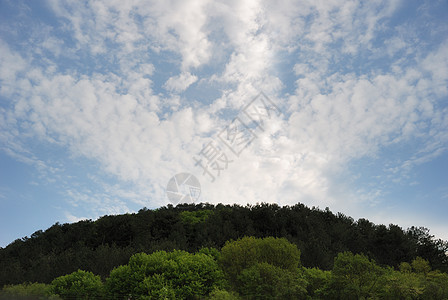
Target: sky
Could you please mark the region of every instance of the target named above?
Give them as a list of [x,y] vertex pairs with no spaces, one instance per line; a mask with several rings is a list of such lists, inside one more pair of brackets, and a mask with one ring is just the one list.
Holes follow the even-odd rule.
[[411,226],[424,226],[437,238],[448,239],[448,2],[439,0],[417,1],[380,0],[370,1],[343,0],[319,1],[210,1],[206,0],[136,1],[101,0],[93,1],[38,1],[0,0],[0,247],[54,224],[97,218],[104,215],[138,212],[143,206],[152,209],[171,204],[166,192],[168,182],[178,174],[185,173],[200,182],[200,196],[188,201],[247,205],[264,202],[290,206],[298,203],[342,213],[355,219],[366,218],[377,224],[396,224],[405,229]]

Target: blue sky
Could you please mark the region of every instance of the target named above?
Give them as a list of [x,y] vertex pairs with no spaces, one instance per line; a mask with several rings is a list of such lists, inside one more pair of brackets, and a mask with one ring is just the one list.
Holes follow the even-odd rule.
[[[170,203],[165,193],[167,183],[174,174],[188,172],[198,177],[202,188],[200,202],[250,204],[265,202],[292,205],[299,202],[379,223],[428,227],[436,237],[448,240],[448,100],[448,3],[444,1],[211,1],[15,1],[0,0],[0,247],[53,224],[96,218],[103,215],[136,212],[142,207],[156,208]],[[232,127],[234,118],[248,123],[255,110],[246,115],[240,110],[247,105],[251,109],[263,109],[263,130],[253,122],[250,127],[256,138],[237,156],[219,140],[219,133]],[[281,111],[269,114],[256,97],[261,91]],[[200,156],[214,180],[194,161]],[[204,154],[212,145],[218,154],[214,160]]]

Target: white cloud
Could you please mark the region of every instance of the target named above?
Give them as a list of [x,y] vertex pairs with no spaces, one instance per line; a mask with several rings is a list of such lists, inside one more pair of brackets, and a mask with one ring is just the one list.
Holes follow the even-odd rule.
[[193,75],[189,73],[183,73],[179,75],[171,77],[168,79],[164,86],[167,90],[177,92],[177,93],[185,91],[190,85],[197,81],[197,76]]
[[69,211],[65,212],[65,217],[67,222],[72,223],[79,222],[77,221],[87,220],[87,218],[83,217],[77,217],[73,215],[69,212],[67,212]]
[[[69,202],[74,205],[91,206],[96,213],[123,212],[130,208],[127,203],[142,205],[151,197],[153,206],[166,204],[164,189],[168,179],[176,173],[188,171],[196,174],[203,185],[203,201],[230,203],[279,202],[283,204],[303,203],[352,210],[363,203],[378,203],[384,195],[384,185],[365,190],[351,186],[350,176],[354,176],[346,167],[353,160],[380,155],[381,149],[418,140],[421,147],[390,167],[390,170],[404,170],[445,153],[448,140],[446,110],[440,103],[447,95],[447,42],[442,42],[437,48],[423,54],[421,49],[412,49],[408,37],[393,36],[381,43],[376,42],[386,30],[387,19],[399,8],[398,1],[378,1],[365,3],[357,1],[303,2],[289,1],[278,3],[259,1],[197,1],[145,2],[99,1],[85,4],[50,1],[51,6],[75,44],[72,49],[53,35],[38,45],[59,57],[70,51],[70,59],[79,64],[85,55],[98,64],[87,71],[74,65],[64,69],[52,61],[44,67],[29,57],[29,52],[11,49],[6,42],[0,42],[0,65],[1,95],[10,100],[8,107],[2,108],[0,140],[9,153],[32,157],[26,150],[27,143],[38,142],[69,150],[70,159],[85,158],[99,164],[100,171],[132,185],[132,190],[97,179],[100,191],[78,190],[67,185]],[[268,127],[240,157],[234,160],[215,183],[209,183],[192,159],[235,116],[225,112],[227,108],[235,112],[260,91],[264,90],[284,111],[282,116],[268,121]],[[182,92],[193,90],[199,77],[201,84],[217,86],[223,93],[208,103],[199,103]],[[159,77],[165,65],[157,61],[160,56],[173,63],[177,69],[168,79]],[[285,85],[279,72],[295,74],[294,87],[284,96],[280,96]],[[283,54],[288,55],[288,70],[278,70]],[[391,60],[392,67],[376,66],[378,58]],[[218,71],[208,74],[200,67],[219,65]],[[369,66],[359,65],[352,61],[365,56]],[[407,50],[405,58],[392,60],[403,48]],[[173,92],[168,97],[158,93],[158,87]],[[115,67],[101,69],[103,61]],[[341,184],[341,175],[349,177]]]

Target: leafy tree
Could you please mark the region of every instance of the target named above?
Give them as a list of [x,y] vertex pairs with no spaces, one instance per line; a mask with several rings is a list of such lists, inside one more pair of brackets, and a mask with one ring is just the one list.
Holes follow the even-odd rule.
[[214,288],[224,287],[224,276],[216,261],[212,256],[201,253],[192,254],[184,251],[176,250],[171,252],[159,251],[150,254],[140,253],[131,257],[128,265],[119,267],[113,270],[105,283],[111,297],[121,297],[125,298],[131,295],[137,297],[147,296],[151,298],[166,297],[169,299],[189,299],[195,297],[202,297],[208,295]]
[[421,257],[424,259],[428,260],[434,269],[438,269],[445,272],[448,272],[448,242],[439,239],[435,239],[434,236],[429,233],[429,229],[423,227],[415,228],[417,227],[412,227],[408,229],[407,234],[410,240],[414,243],[414,247],[415,255],[413,255],[413,259],[417,256]]
[[425,278],[426,279],[424,292],[421,299],[448,299],[448,274],[441,272],[437,270],[428,272]]
[[303,268],[303,278],[306,280],[307,284],[307,294],[312,297],[316,297],[320,294],[321,294],[326,285],[328,285],[330,279],[331,273],[330,271],[324,271],[317,268]]
[[420,257],[417,257],[417,258],[413,260],[411,264],[416,273],[420,273],[425,275],[426,277],[427,273],[431,270],[431,268],[428,261]]
[[63,299],[98,299],[104,296],[104,291],[103,284],[99,276],[94,275],[93,273],[80,270],[72,273],[64,276],[61,276],[53,280],[51,284],[52,288],[51,289],[52,293],[58,295]]
[[300,257],[300,252],[295,245],[282,238],[266,237],[268,238],[259,239],[252,237],[245,237],[236,241],[229,242],[222,248],[219,260],[222,267],[233,286],[244,298],[251,299],[297,299],[306,295],[306,281],[301,278],[299,273]]
[[379,286],[379,280],[384,273],[384,269],[377,266],[375,262],[364,255],[360,254],[355,255],[350,252],[342,252],[344,253],[339,253],[335,260],[329,283],[326,289],[328,296],[345,299],[358,299],[371,297],[375,295]]
[[133,295],[138,282],[142,282],[144,279],[144,275],[140,272],[136,272],[128,265],[124,265],[115,268],[111,271],[109,277],[106,279],[105,288],[109,296],[114,297],[118,299],[126,299]]
[[236,283],[238,275],[245,269],[259,263],[265,262],[283,269],[295,272],[299,266],[300,262],[300,252],[296,246],[283,238],[268,237],[263,239],[259,239],[252,237],[244,237],[244,238],[234,241],[227,242],[221,251],[220,264],[223,269],[229,277],[232,283]]
[[406,266],[406,270],[403,272],[395,271],[390,269],[380,280],[380,290],[378,294],[381,298],[388,299],[420,299],[424,291],[424,283],[421,277],[414,273],[409,271],[409,270]]
[[244,269],[238,277],[238,292],[246,299],[303,299],[307,293],[306,288],[306,281],[299,277],[298,271],[294,272],[265,262],[257,263],[248,268]]
[[191,225],[195,225],[200,223],[204,223],[211,214],[213,213],[212,210],[200,210],[196,211],[184,211],[180,213],[180,216],[182,223]]

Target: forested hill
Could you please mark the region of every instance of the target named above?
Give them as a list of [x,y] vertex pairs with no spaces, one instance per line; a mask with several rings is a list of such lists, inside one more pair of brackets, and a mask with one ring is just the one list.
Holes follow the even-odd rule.
[[334,259],[338,253],[345,251],[365,254],[381,265],[397,266],[402,262],[410,262],[418,256],[429,261],[432,268],[448,272],[447,242],[434,239],[425,228],[410,228],[405,230],[395,225],[376,225],[365,219],[354,220],[340,213],[335,214],[327,209],[309,208],[301,204],[283,207],[273,204],[264,204],[252,206],[198,204],[163,207],[155,210],[142,209],[138,213],[103,217],[95,221],[88,220],[70,224],[61,224],[57,223],[45,231],[37,231],[28,238],[18,239],[6,247],[0,249],[0,286],[25,282],[39,282],[48,283],[57,277],[81,269],[106,277],[115,266],[126,264],[132,254],[140,252],[152,253],[157,250],[169,250],[178,249],[192,252],[204,247],[214,247],[220,249],[226,241],[246,236],[263,237],[284,237],[298,246],[302,253],[301,260],[304,267],[317,267],[328,270],[332,268]]

